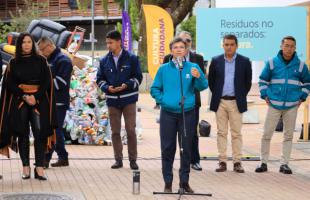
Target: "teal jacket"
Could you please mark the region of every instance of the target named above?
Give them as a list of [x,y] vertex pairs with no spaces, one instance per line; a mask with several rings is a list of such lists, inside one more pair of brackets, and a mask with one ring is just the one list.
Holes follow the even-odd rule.
[[[169,112],[177,113],[181,113],[181,108],[180,104],[181,98],[180,74],[179,70],[175,65],[173,61],[171,61],[160,66],[158,70],[153,83],[151,87],[151,96],[160,104],[162,109]],[[182,77],[183,89],[183,94],[185,98],[184,103],[184,110],[187,111],[192,110],[195,106],[195,90],[202,91],[208,87],[208,82],[203,73],[197,64],[185,61],[183,63]],[[191,75],[191,68],[194,67],[200,72],[200,77],[196,78]]]
[[291,61],[287,65],[283,59],[280,51],[276,57],[267,61],[265,67],[260,75],[259,86],[261,96],[264,100],[267,96],[268,97],[272,106],[277,109],[281,110],[285,110],[293,107],[297,105],[301,101],[306,100],[310,90],[310,77],[307,65],[304,64],[304,62],[300,61],[296,54],[296,53]]

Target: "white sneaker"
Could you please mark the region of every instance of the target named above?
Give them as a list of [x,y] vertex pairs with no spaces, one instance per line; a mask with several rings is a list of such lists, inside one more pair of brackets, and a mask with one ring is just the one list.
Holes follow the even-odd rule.
[[201,171],[202,169],[201,165],[198,163],[194,163],[196,164],[192,164],[191,168],[198,171]]

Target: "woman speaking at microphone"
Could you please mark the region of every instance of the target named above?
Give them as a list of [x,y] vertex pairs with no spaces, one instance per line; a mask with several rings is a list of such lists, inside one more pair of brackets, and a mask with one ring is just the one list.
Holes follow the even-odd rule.
[[29,123],[34,136],[35,163],[34,177],[39,180],[46,180],[43,169],[44,156],[48,143],[50,146],[56,124],[53,95],[53,85],[52,76],[45,58],[41,56],[37,53],[34,40],[29,33],[21,33],[17,39],[15,56],[10,62],[5,72],[2,85],[0,107],[0,153],[9,157],[8,147],[15,151],[19,151],[23,167],[22,179],[29,179],[31,175],[29,156]]
[[[184,57],[186,52],[186,43],[181,38],[177,37],[171,41],[170,48],[172,59],[167,63],[161,65],[156,74],[155,79],[151,88],[151,95],[161,107],[160,118],[160,137],[161,145],[162,167],[162,171],[165,184],[164,192],[172,192],[173,172],[173,164],[176,151],[176,138],[178,133],[179,144],[182,149],[181,156],[181,165],[179,173],[180,179],[179,187],[189,194],[194,192],[189,185],[189,178],[191,155],[192,138],[194,134],[195,126],[195,90],[202,91],[208,87],[208,83],[201,70],[197,64],[185,61]],[[183,124],[183,115],[181,105],[182,96],[181,91],[181,82],[183,86],[185,120],[186,134],[184,134]]]

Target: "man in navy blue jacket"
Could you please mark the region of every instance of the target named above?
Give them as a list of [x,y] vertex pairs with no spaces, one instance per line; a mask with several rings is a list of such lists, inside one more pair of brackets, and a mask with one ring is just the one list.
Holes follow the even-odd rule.
[[236,53],[238,45],[238,41],[235,35],[226,35],[223,39],[223,44],[224,54],[214,57],[211,62],[209,70],[209,85],[212,95],[210,109],[216,113],[216,118],[218,131],[217,136],[217,143],[219,154],[219,167],[215,172],[223,172],[227,170],[227,163],[226,165],[227,157],[226,152],[227,146],[228,122],[230,125],[232,140],[232,151],[233,155],[234,171],[238,173],[244,173],[244,170],[241,164],[242,150],[242,137],[241,133],[242,121],[242,113],[247,110],[247,95],[251,87],[252,74],[251,63],[248,58]]
[[123,167],[123,156],[122,151],[123,147],[120,134],[121,124],[121,118],[124,114],[125,125],[128,141],[128,150],[130,165],[130,169],[138,169],[138,166],[136,162],[137,156],[137,143],[135,127],[136,127],[136,103],[138,100],[139,86],[142,81],[142,74],[138,57],[123,49],[121,45],[121,34],[117,31],[111,31],[106,36],[106,42],[109,53],[100,60],[100,66],[97,73],[97,85],[106,95],[112,133],[112,142],[114,151],[114,155],[116,162],[110,167],[113,169],[117,169]]
[[68,153],[65,148],[65,141],[63,129],[63,125],[66,114],[66,112],[69,108],[70,100],[69,92],[71,76],[73,68],[71,60],[68,56],[61,52],[61,49],[55,46],[54,42],[50,39],[46,37],[42,37],[38,43],[39,49],[42,55],[46,57],[48,62],[50,65],[53,76],[54,84],[55,88],[56,110],[57,115],[58,127],[56,130],[56,145],[54,145],[51,151],[46,154],[45,161],[45,168],[49,168],[49,163],[52,157],[53,152],[56,151],[58,157],[58,161],[50,165],[53,167],[69,166]]

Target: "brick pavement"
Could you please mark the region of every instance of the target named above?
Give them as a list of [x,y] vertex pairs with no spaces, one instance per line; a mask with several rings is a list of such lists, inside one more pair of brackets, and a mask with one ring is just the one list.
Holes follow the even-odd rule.
[[[0,182],[0,191],[4,193],[19,192],[51,192],[68,194],[78,199],[111,199],[120,200],[139,199],[143,200],[154,199],[177,199],[177,196],[153,196],[152,191],[163,191],[163,182],[161,174],[161,167],[158,129],[159,125],[155,122],[159,112],[153,110],[154,103],[149,94],[141,94],[139,104],[142,109],[140,116],[143,129],[143,142],[138,146],[139,158],[138,164],[141,170],[141,195],[132,195],[132,174],[127,160],[124,161],[124,168],[119,170],[109,169],[113,161],[113,152],[111,146],[97,146],[71,145],[67,146],[70,156],[70,167],[58,168],[51,168],[45,171],[49,181],[41,182],[34,179],[22,180],[20,176],[22,166],[18,156],[12,153],[12,160],[4,159],[0,160],[0,172],[5,177]],[[202,160],[201,163],[203,168],[202,172],[191,171],[190,184],[196,192],[205,192],[212,193],[214,197],[203,197],[185,196],[181,199],[245,200],[254,200],[258,199],[275,200],[289,200],[293,199],[304,200],[310,199],[310,162],[309,158],[310,152],[310,143],[297,143],[303,114],[300,109],[297,122],[297,130],[294,136],[294,148],[292,154],[292,160],[290,164],[294,171],[294,175],[283,175],[278,172],[281,149],[282,133],[275,133],[271,149],[272,155],[268,173],[262,174],[255,174],[254,169],[260,163],[256,161],[249,161],[243,162],[246,174],[237,174],[232,171],[232,163],[228,162],[228,172],[222,173],[214,173],[218,161]],[[244,154],[259,156],[259,148],[266,107],[257,97],[252,96],[257,105],[251,107],[258,109],[260,114],[260,124],[247,124],[243,126],[244,144]],[[206,92],[202,96],[204,104],[201,110],[201,118],[206,119],[212,124],[212,134],[210,138],[200,138],[200,151],[203,156],[216,156],[216,128],[214,113],[206,111]],[[175,178],[172,189],[177,190],[178,181],[179,155],[176,155],[174,170]],[[127,156],[126,146],[123,154]],[[33,159],[33,148],[31,148],[31,156]]]

